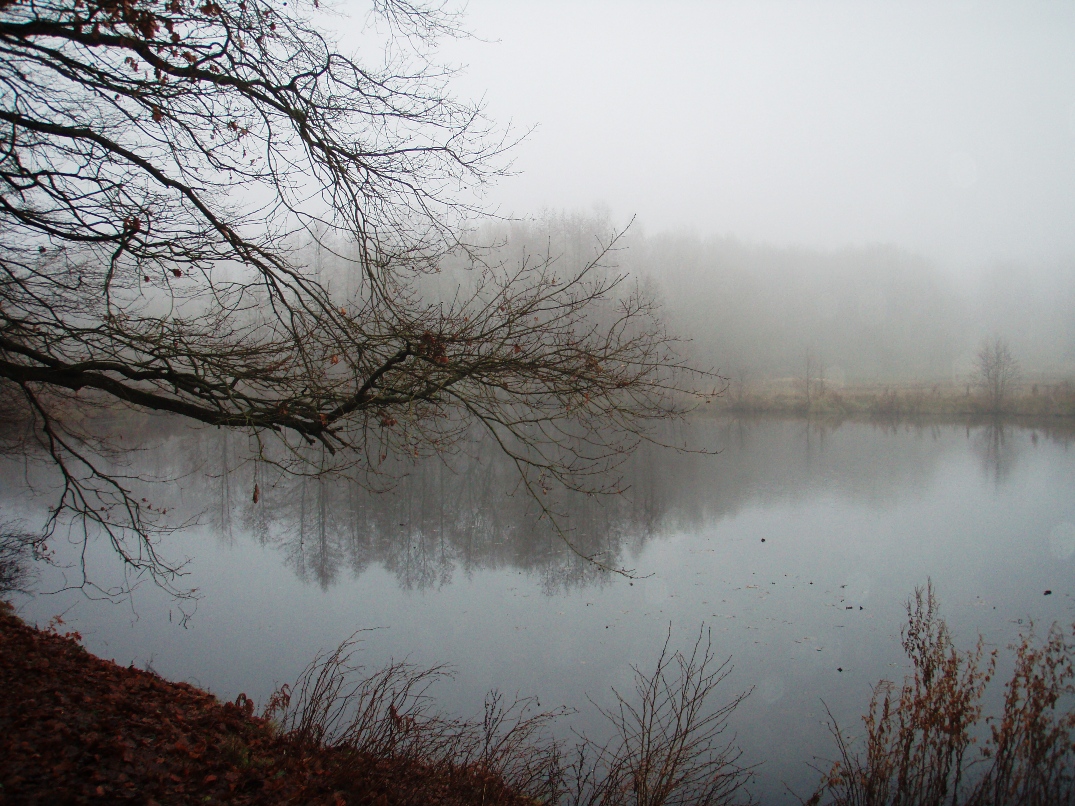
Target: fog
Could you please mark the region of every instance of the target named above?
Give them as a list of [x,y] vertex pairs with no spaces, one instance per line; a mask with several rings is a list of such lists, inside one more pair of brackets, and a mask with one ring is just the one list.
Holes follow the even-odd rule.
[[484,97],[494,119],[537,128],[515,154],[516,176],[500,183],[489,197],[504,214],[526,215],[547,206],[576,209],[603,201],[617,221],[636,215],[651,231],[687,228],[702,236],[731,235],[745,240],[830,248],[883,242],[906,248],[961,271],[977,270],[990,261],[1055,259],[1075,252],[1075,48],[1075,7],[1056,3],[723,3],[551,2],[537,4],[474,0],[466,5],[466,24],[477,38],[446,46],[443,56],[465,68],[454,86],[471,97]]
[[[1075,372],[1075,259],[988,262],[973,276],[959,278],[938,261],[897,245],[879,243],[835,248],[778,245],[683,230],[650,234],[642,224],[615,222],[607,209],[590,213],[547,211],[523,220],[486,222],[471,237],[486,248],[442,260],[443,272],[415,279],[426,299],[449,301],[472,292],[476,266],[492,264],[509,268],[551,260],[559,273],[579,272],[615,240],[597,270],[623,275],[622,292],[639,285],[661,303],[660,314],[671,332],[682,339],[681,352],[696,368],[718,372],[734,386],[783,381],[784,388],[801,376],[808,356],[826,382],[836,386],[917,383],[964,386],[977,384],[976,356],[984,339],[1000,337],[1010,345],[1026,385],[1070,381]],[[355,279],[346,242],[320,249],[311,245],[298,252],[340,300],[355,293]]]
[[[60,611],[93,652],[201,684],[226,700],[246,691],[262,701],[320,651],[361,629],[385,643],[383,656],[457,667],[459,688],[438,704],[462,714],[491,687],[566,706],[605,705],[594,692],[626,687],[666,639],[711,627],[715,647],[742,669],[725,690],[754,691],[731,732],[760,767],[760,801],[807,793],[817,779],[808,766],[834,752],[819,703],[854,730],[875,681],[903,676],[897,653],[902,599],[930,579],[942,594],[956,634],[1004,648],[1028,625],[1071,619],[1075,574],[1075,500],[1071,495],[1075,434],[1075,2],[639,2],[635,0],[444,0],[474,35],[443,41],[433,58],[460,68],[447,83],[462,98],[480,99],[513,146],[505,176],[481,190],[471,249],[407,278],[422,304],[455,303],[474,293],[478,267],[553,264],[560,278],[594,261],[654,298],[688,365],[715,372],[698,385],[729,383],[725,398],[700,405],[698,416],[664,423],[616,471],[616,495],[584,495],[520,484],[520,463],[444,420],[451,442],[429,441],[442,454],[411,462],[410,423],[372,415],[363,448],[382,462],[352,476],[282,472],[315,450],[144,415],[78,408],[75,427],[128,440],[99,461],[162,528],[162,557],[178,562],[203,599],[197,619],[174,602],[145,605],[161,592],[144,585],[128,625],[89,595],[63,609],[84,578],[106,591],[137,589],[107,540],[55,539],[59,565],[45,569],[40,596],[23,611],[41,624]],[[313,227],[295,235],[293,256],[340,302],[363,294],[356,249],[335,230]],[[40,523],[59,476],[35,446],[0,461],[1,518]],[[1003,338],[1021,367],[1023,410],[941,404],[971,395],[979,346]],[[368,0],[341,0],[319,20],[361,64],[379,61]],[[810,404],[825,387],[862,385],[870,406]],[[423,332],[425,360],[438,362],[469,330]],[[262,291],[244,289],[235,322],[257,329]],[[146,283],[130,310],[153,313],[167,302]],[[899,408],[929,384],[935,409]],[[241,268],[228,265],[215,280],[239,283]],[[589,315],[598,322],[615,302],[603,300]],[[23,438],[0,416],[0,437]],[[801,390],[805,405],[776,405]],[[604,448],[595,429],[581,444]],[[585,558],[635,574],[610,574]],[[197,315],[198,298],[175,309]]]
[[[1075,88],[1075,5],[1052,3],[721,3],[547,2],[469,1],[460,22],[473,35],[444,40],[432,57],[459,69],[447,84],[460,97],[482,100],[490,118],[508,131],[509,174],[484,188],[483,206],[504,222],[486,241],[509,240],[507,255],[551,252],[576,269],[598,242],[633,222],[614,262],[663,296],[672,329],[689,338],[696,363],[731,375],[746,372],[758,379],[794,376],[808,351],[835,381],[966,381],[982,338],[1002,336],[1032,378],[1055,379],[1075,372]],[[387,34],[359,0],[344,0],[318,20],[343,49],[375,64]],[[317,275],[328,266],[334,293],[354,294],[356,279],[337,257],[315,249],[304,257]]]
[[[796,379],[808,354],[827,381],[837,385],[913,382],[966,385],[975,383],[975,356],[984,338],[1000,336],[1009,342],[1028,383],[1062,381],[1075,372],[1075,259],[1036,265],[995,262],[970,281],[958,281],[937,262],[897,246],[880,244],[832,249],[752,243],[732,237],[676,233],[649,234],[636,225],[628,229],[601,263],[659,298],[671,331],[684,337],[683,351],[695,366],[720,372],[735,384]],[[489,258],[506,262],[552,258],[568,272],[587,264],[613,236],[617,227],[607,214],[548,213],[530,221],[487,226],[479,236],[497,245]]]

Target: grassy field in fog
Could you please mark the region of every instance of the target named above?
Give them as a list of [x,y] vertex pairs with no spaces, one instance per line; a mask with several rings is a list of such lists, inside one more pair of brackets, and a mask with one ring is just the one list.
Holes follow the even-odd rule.
[[746,414],[778,414],[847,417],[913,417],[924,416],[972,418],[998,414],[1029,418],[1075,417],[1075,384],[1068,380],[1021,384],[1004,403],[999,412],[994,412],[989,402],[974,383],[937,382],[847,385],[816,385],[808,397],[803,389],[804,379],[785,378],[763,382],[744,388],[732,381],[725,393],[703,408],[702,412],[728,412]]

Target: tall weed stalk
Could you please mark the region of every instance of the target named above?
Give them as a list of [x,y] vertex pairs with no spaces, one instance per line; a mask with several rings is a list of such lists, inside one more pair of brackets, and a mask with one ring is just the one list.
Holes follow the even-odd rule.
[[1026,804],[1030,806],[1049,804],[1075,804],[1075,624],[1069,635],[1054,623],[1040,646],[1031,628],[1013,648],[1016,654],[1015,670],[1006,687],[1003,713],[999,721],[991,721],[991,740],[983,752],[991,764],[968,802],[978,804]]

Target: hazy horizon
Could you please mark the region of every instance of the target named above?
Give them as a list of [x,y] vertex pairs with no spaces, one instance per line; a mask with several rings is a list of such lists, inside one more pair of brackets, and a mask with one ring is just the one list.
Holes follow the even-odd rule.
[[[450,83],[459,96],[483,100],[493,121],[533,132],[512,152],[514,173],[491,188],[485,201],[502,216],[529,216],[546,209],[607,210],[612,222],[623,225],[635,215],[640,230],[734,237],[752,243],[827,249],[887,244],[922,255],[957,277],[977,276],[1002,263],[1047,267],[1075,257],[1075,42],[1075,6],[973,2],[892,4],[737,2],[663,4],[659,9],[638,2],[524,3],[469,0],[462,23],[474,37],[443,43],[437,57],[463,69]],[[360,49],[364,13],[348,2],[330,20],[343,50]]]

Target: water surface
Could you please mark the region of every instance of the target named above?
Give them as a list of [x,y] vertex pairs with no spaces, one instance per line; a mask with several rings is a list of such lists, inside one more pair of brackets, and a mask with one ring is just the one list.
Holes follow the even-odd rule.
[[[1069,428],[982,424],[823,424],[794,420],[703,420],[692,425],[691,440],[721,453],[709,457],[645,449],[623,471],[630,490],[620,497],[558,497],[573,544],[610,564],[635,569],[637,580],[606,573],[568,551],[515,484],[508,464],[478,446],[447,464],[432,462],[416,468],[390,491],[372,494],[356,485],[327,480],[283,478],[249,461],[245,437],[212,428],[164,436],[130,461],[134,470],[170,480],[154,488],[158,506],[198,524],[167,539],[164,554],[190,558],[183,584],[199,589],[198,609],[186,620],[178,603],[144,585],[130,603],[93,602],[75,591],[18,600],[24,617],[42,624],[59,612],[95,654],[202,685],[225,699],[243,692],[262,702],[277,684],[293,679],[312,656],[364,628],[368,663],[406,656],[419,664],[452,664],[457,678],[436,692],[443,709],[475,714],[487,689],[537,696],[544,708],[565,705],[580,712],[561,726],[601,734],[589,700],[606,705],[610,686],[629,690],[632,665],[651,665],[670,627],[674,646],[688,645],[705,625],[718,655],[733,659],[725,694],[754,689],[731,723],[748,762],[762,762],[754,792],[768,802],[794,802],[783,785],[805,795],[818,777],[806,763],[834,754],[823,707],[853,731],[877,679],[901,679],[907,668],[898,643],[906,597],[931,577],[957,640],[969,646],[977,635],[1003,648],[1028,625],[1075,620],[1075,433]],[[39,503],[26,494],[15,467],[6,468],[4,511],[40,519]],[[91,571],[108,576],[108,555],[99,545],[88,554]],[[46,571],[39,587],[58,587],[57,575]],[[263,493],[257,506],[250,499],[256,474]]]

